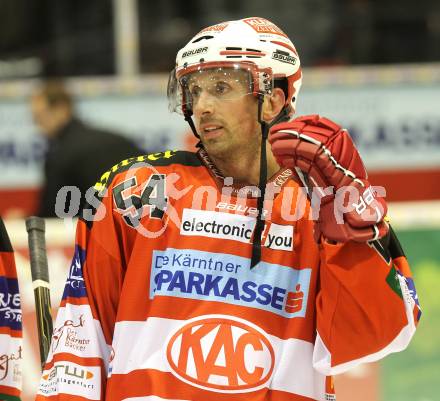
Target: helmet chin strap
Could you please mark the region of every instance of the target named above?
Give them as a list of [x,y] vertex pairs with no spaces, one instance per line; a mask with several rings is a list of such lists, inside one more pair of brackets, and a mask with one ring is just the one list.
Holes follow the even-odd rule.
[[265,194],[267,178],[267,165],[266,144],[270,126],[262,118],[262,107],[264,100],[264,94],[258,94],[258,122],[260,123],[262,135],[261,146],[259,180],[259,196],[257,202],[257,209],[258,211],[256,225],[253,238],[251,261],[251,269],[255,267],[261,260],[261,243],[263,230],[265,225],[263,213],[263,210]]
[[289,120],[288,108],[285,106],[275,119],[269,123],[265,122],[262,118],[262,108],[264,100],[264,94],[258,94],[258,122],[260,123],[262,136],[260,160],[259,183],[258,185],[260,194],[257,201],[257,208],[258,212],[256,225],[253,238],[251,261],[250,269],[253,269],[261,260],[261,250],[262,236],[265,224],[264,209],[264,203],[267,179],[267,159],[266,148],[269,129],[274,125],[280,122]]
[[189,125],[194,135],[199,139],[200,139],[200,137],[197,132],[195,125],[192,119],[192,114],[194,114],[190,111],[186,110],[184,113],[184,118],[185,120]]
[[192,112],[187,110],[187,111],[184,112],[184,118],[187,123],[188,123],[194,135],[198,140],[197,144],[195,146],[198,148],[203,148],[202,142],[201,142],[199,134],[197,132],[194,122],[192,118],[193,113]]

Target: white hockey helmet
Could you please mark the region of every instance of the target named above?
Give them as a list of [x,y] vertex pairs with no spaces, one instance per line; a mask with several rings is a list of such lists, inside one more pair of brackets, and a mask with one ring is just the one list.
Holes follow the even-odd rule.
[[168,84],[168,97],[170,110],[182,113],[186,116],[192,114],[192,100],[191,93],[188,89],[188,78],[195,73],[202,72],[208,69],[214,69],[225,75],[234,76],[236,80],[237,74],[230,74],[231,70],[245,70],[248,74],[248,92],[256,96],[263,94],[270,94],[274,85],[282,88],[286,95],[285,112],[291,116],[294,112],[302,76],[298,54],[293,44],[284,32],[273,23],[263,18],[253,17],[234,21],[225,22],[205,28],[190,40],[177,54],[175,69],[171,72]]

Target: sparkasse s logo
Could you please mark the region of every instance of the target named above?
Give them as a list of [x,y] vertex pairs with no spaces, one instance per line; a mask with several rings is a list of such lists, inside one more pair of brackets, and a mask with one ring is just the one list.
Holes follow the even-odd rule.
[[275,353],[266,333],[256,326],[249,322],[232,316],[220,315],[205,315],[190,320],[176,331],[168,341],[167,350],[167,359],[172,373],[181,380],[193,386],[210,391],[225,393],[240,393],[254,391],[264,387],[271,377],[275,363]]

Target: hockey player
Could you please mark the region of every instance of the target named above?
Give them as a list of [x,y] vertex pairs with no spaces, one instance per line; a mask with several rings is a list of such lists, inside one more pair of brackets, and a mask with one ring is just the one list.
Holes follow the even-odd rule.
[[99,196],[78,222],[76,249],[55,327],[55,334],[38,392],[37,400],[230,401],[291,401],[334,400],[333,375],[404,349],[413,335],[420,313],[409,267],[393,231],[385,219],[386,203],[371,187],[359,155],[347,132],[334,122],[316,115],[293,119],[301,78],[300,60],[292,42],[277,26],[260,17],[222,23],[202,30],[178,54],[167,92],[172,110],[182,113],[200,142],[198,152],[166,151],[123,161],[104,174],[96,187]]

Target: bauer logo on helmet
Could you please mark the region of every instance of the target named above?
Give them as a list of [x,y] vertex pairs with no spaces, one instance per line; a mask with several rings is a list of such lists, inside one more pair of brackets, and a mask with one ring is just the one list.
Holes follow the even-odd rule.
[[207,52],[208,51],[208,47],[204,46],[206,47],[203,47],[191,50],[186,51],[182,54],[182,58],[183,58],[195,55],[199,55]]

